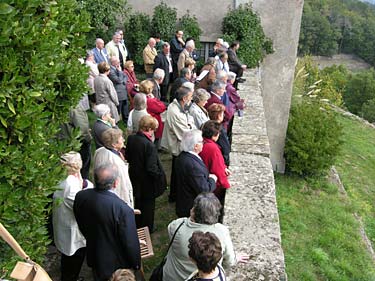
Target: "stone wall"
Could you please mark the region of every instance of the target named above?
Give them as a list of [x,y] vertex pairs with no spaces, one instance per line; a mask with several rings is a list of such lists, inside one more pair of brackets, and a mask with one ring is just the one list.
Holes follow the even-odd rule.
[[230,168],[234,174],[230,177],[231,189],[227,192],[224,223],[229,226],[232,238],[236,251],[250,253],[251,259],[250,264],[239,265],[233,268],[229,274],[229,280],[244,280],[248,281],[255,280],[287,280],[285,272],[284,256],[281,246],[281,241],[273,172],[270,157],[270,146],[268,141],[265,117],[260,86],[260,77],[258,69],[245,72],[247,82],[240,85],[240,96],[246,99],[246,106],[243,118],[236,116],[234,121],[232,151],[230,156],[231,160]]

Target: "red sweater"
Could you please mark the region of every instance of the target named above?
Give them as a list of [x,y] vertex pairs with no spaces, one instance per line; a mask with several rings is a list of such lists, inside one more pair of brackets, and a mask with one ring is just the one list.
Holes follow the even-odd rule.
[[155,98],[147,98],[147,112],[152,116],[158,120],[159,126],[157,130],[155,132],[155,137],[156,139],[160,139],[162,137],[163,127],[164,129],[164,124],[161,119],[161,115],[160,114],[166,110],[166,107],[164,103]]
[[211,139],[204,138],[204,143],[202,151],[199,155],[202,159],[211,174],[215,174],[217,177],[216,187],[230,188],[230,185],[228,181],[227,177],[225,173],[226,166],[224,162],[224,159],[220,150],[219,146]]

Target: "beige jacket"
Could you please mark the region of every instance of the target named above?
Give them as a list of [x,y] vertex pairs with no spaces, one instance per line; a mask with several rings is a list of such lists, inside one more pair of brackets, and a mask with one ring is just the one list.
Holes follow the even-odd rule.
[[183,68],[185,67],[185,63],[186,59],[190,57],[191,59],[191,57],[187,50],[185,49],[180,53],[177,64],[178,72],[178,73],[180,77],[180,73],[182,69]]
[[110,163],[116,165],[118,169],[120,182],[118,186],[114,190],[118,197],[124,201],[132,208],[134,208],[133,195],[133,190],[131,182],[128,173],[128,164],[124,161],[117,155],[105,147],[100,147],[102,148],[97,149],[94,156],[94,168],[95,168],[105,163]]
[[119,48],[117,48],[117,47],[113,41],[113,40],[109,42],[105,45],[105,49],[106,48],[109,58],[116,56],[118,59],[119,57],[119,49],[123,57],[124,62],[124,64],[128,55],[127,49],[126,48],[123,44],[119,43]]
[[143,51],[143,56],[144,66],[146,73],[153,73],[153,70],[154,60],[157,55],[157,51],[155,48],[151,48],[150,45],[147,44]]
[[94,86],[96,97],[96,103],[98,104],[102,104],[100,103],[106,104],[110,107],[112,118],[114,118],[116,122],[116,123],[120,120],[118,112],[117,107],[119,104],[117,93],[115,89],[111,80],[104,74],[99,74],[94,80]]

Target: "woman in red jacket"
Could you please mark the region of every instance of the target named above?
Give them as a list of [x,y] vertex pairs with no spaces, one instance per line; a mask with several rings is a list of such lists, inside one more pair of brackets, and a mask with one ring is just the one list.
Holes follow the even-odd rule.
[[216,187],[214,193],[222,204],[222,208],[219,220],[221,223],[223,220],[224,212],[224,208],[226,189],[231,188],[227,177],[231,174],[231,173],[225,164],[224,159],[219,146],[216,143],[219,137],[221,126],[217,121],[209,120],[203,125],[202,129],[203,143],[203,147],[202,151],[199,155],[202,159],[208,169],[210,174],[214,174],[217,178]]

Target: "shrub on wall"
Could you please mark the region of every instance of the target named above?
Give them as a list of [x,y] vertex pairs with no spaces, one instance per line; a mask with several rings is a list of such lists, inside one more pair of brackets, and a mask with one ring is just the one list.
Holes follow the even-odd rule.
[[342,132],[342,128],[336,120],[334,113],[322,108],[319,102],[307,97],[302,99],[298,102],[294,102],[291,108],[288,126],[285,148],[286,167],[288,171],[303,176],[317,175],[325,172],[334,162],[340,150]]
[[271,40],[266,37],[262,28],[259,16],[255,13],[252,10],[251,4],[244,4],[246,5],[241,5],[236,9],[229,11],[223,20],[222,29],[225,39],[230,43],[235,40],[239,40],[241,44],[237,54],[248,67],[254,67],[258,65],[261,60],[265,57],[265,55],[273,52]]
[[142,54],[143,50],[147,44],[150,36],[151,30],[150,17],[143,13],[136,13],[131,15],[129,20],[125,26],[125,30],[127,31],[126,36],[126,43],[130,53],[132,56],[132,60],[137,64],[143,64],[143,58]]
[[[47,1],[39,0],[22,0],[18,1],[4,0],[0,5],[0,25],[1,31],[0,44],[2,51],[0,55],[0,187],[0,221],[9,231],[32,258],[39,262],[43,259],[48,239],[45,225],[47,213],[46,206],[51,201],[48,197],[62,177],[58,156],[72,148],[68,145],[57,141],[55,137],[62,122],[66,121],[70,107],[75,106],[86,89],[87,69],[77,60],[84,55],[83,48],[86,39],[83,33],[89,31],[89,16],[84,12],[78,13],[78,6],[74,0]],[[0,244],[0,279],[9,274],[9,269],[15,265],[16,255],[1,239]]]
[[172,38],[175,33],[177,18],[177,11],[175,8],[169,7],[166,3],[162,2],[159,5],[154,8],[154,11],[151,23],[152,28],[152,32],[153,34],[160,33],[162,39],[167,42]]

